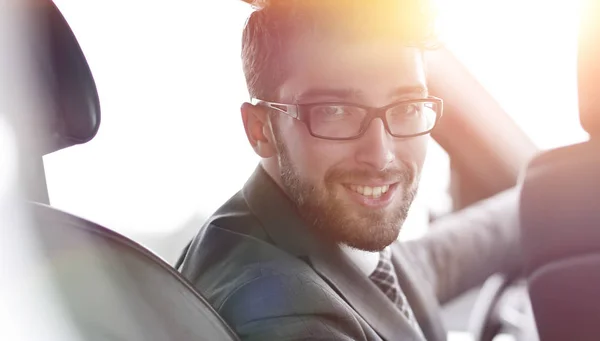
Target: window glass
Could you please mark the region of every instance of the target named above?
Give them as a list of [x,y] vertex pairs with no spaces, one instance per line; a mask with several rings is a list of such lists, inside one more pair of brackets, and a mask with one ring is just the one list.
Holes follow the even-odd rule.
[[241,69],[240,54],[241,30],[251,8],[240,1],[211,1],[208,7],[204,1],[188,0],[154,1],[128,0],[55,0],[72,27],[85,53],[97,83],[102,109],[102,124],[97,137],[89,143],[53,153],[44,158],[51,203],[57,207],[94,221],[139,240],[149,235],[167,235],[176,231],[193,216],[207,216],[241,187],[256,165],[257,159],[246,141],[239,113],[240,104],[248,98]]
[[587,135],[580,126],[578,118],[577,80],[576,66],[578,21],[580,0],[438,0],[440,11],[440,29],[444,43],[466,66],[482,84],[499,102],[505,110],[541,149],[554,148],[586,140]]

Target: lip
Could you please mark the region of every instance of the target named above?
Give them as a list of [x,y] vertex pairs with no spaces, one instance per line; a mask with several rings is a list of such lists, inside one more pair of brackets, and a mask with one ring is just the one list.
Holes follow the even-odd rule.
[[[383,184],[372,185],[372,187],[382,186],[389,185],[389,190],[378,198],[369,198],[362,195],[356,192],[349,188],[349,185],[343,185],[344,188],[348,193],[351,199],[361,205],[366,207],[375,209],[378,208],[383,208],[389,205],[393,200],[397,191],[399,183],[381,183]],[[371,184],[367,185],[371,187]]]

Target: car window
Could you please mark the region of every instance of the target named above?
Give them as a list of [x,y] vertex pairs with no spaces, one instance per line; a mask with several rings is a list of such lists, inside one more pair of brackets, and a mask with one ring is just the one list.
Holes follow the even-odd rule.
[[96,80],[102,108],[102,125],[94,141],[49,155],[44,158],[51,204],[132,236],[169,234],[193,215],[207,216],[241,186],[256,164],[256,158],[248,145],[239,116],[239,105],[248,97],[241,72],[240,53],[240,32],[251,8],[240,1],[214,1],[207,7],[203,1],[175,0],[171,1],[55,0],[68,21],[82,46]]
[[587,135],[580,126],[578,119],[577,78],[576,67],[578,20],[580,1],[576,0],[439,0],[440,27],[444,44],[456,55],[540,149],[554,148],[586,140]]

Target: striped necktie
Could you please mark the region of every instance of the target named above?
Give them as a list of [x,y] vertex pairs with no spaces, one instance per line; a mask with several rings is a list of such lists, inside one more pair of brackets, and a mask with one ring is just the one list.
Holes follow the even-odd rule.
[[380,252],[380,258],[377,266],[374,272],[369,277],[372,282],[377,285],[382,292],[387,296],[402,313],[421,336],[423,336],[422,330],[420,328],[404,294],[400,287],[396,273],[391,260],[391,251],[389,247]]

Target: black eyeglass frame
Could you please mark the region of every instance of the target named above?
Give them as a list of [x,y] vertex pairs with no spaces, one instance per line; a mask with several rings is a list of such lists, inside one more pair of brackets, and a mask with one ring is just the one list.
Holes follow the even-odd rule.
[[[443,114],[443,99],[432,96],[429,96],[425,98],[406,100],[395,102],[383,107],[376,108],[353,103],[343,102],[326,102],[302,104],[288,104],[265,101],[256,98],[252,99],[252,104],[266,107],[285,114],[302,122],[306,125],[311,136],[322,139],[343,141],[346,140],[354,140],[362,137],[371,123],[376,118],[380,118],[384,124],[386,131],[392,136],[398,138],[410,138],[429,134],[437,125]],[[349,137],[329,137],[316,134],[312,131],[310,120],[310,109],[314,107],[323,105],[342,106],[348,106],[360,108],[367,111],[367,114],[363,120],[360,130],[355,136]],[[393,134],[388,124],[386,114],[389,109],[401,105],[411,104],[413,103],[431,103],[435,104],[436,118],[432,127],[426,131],[415,134],[405,135]]]

